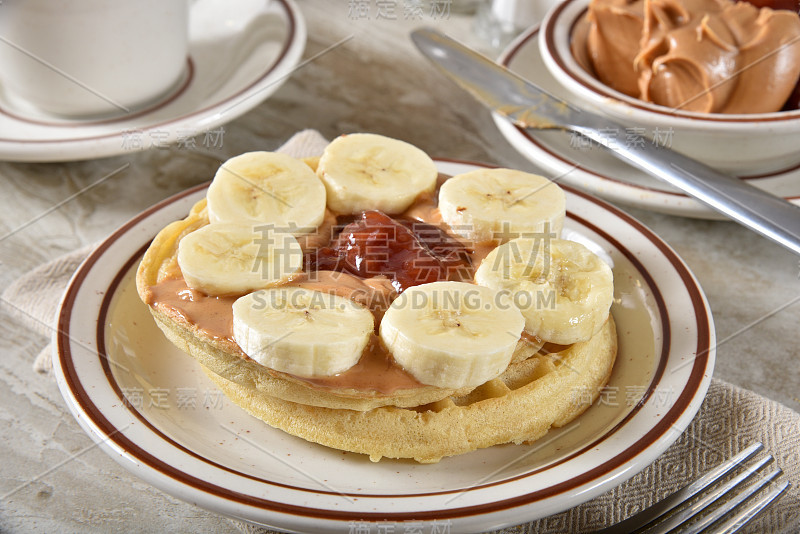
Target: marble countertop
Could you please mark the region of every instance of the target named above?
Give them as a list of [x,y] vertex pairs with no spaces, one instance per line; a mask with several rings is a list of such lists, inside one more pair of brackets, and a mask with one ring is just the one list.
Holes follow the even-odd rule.
[[[175,146],[90,161],[63,163],[0,163],[0,232],[25,227],[0,241],[0,271],[3,287],[41,263],[99,240],[135,214],[162,199],[212,177],[221,160],[249,150],[274,150],[298,130],[313,127],[329,138],[348,132],[374,132],[406,140],[433,156],[489,163],[542,173],[536,166],[517,153],[500,134],[487,111],[437,73],[411,45],[407,32],[424,22],[473,42],[471,18],[455,13],[438,20],[406,20],[399,0],[395,18],[353,17],[353,2],[316,0],[298,1],[308,25],[309,37],[304,57],[311,58],[339,40],[352,36],[346,43],[299,68],[273,96],[242,117],[224,126],[224,137],[217,146],[193,150]],[[133,476],[96,447],[71,417],[52,378],[32,372],[32,359],[49,341],[27,328],[3,306],[0,339],[2,347],[0,401],[0,494],[0,532],[132,532],[236,531],[233,523],[165,494]],[[733,223],[682,218],[623,207],[667,241],[693,270],[705,292],[714,315],[719,343],[715,376],[800,410],[800,366],[796,364],[800,339],[800,265],[796,256]],[[77,195],[104,174],[130,163],[126,172]]]

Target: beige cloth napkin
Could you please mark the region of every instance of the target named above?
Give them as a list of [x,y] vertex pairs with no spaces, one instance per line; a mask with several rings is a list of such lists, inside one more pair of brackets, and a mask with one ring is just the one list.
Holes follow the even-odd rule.
[[[792,533],[800,532],[800,414],[780,404],[722,381],[714,379],[699,413],[678,440],[656,461],[625,483],[599,497],[563,513],[497,532],[505,533],[560,533],[587,532],[613,524],[660,499],[691,481],[753,442],[761,441],[792,483],[790,490],[746,528],[746,532],[767,532]],[[2,297],[31,329],[46,336],[51,336],[58,304],[70,277],[93,247],[85,247],[44,265],[22,277],[4,291]],[[317,156],[328,143],[317,131],[307,130],[295,135],[278,150],[297,157]],[[351,525],[359,532],[431,532],[434,526],[422,524],[422,530],[408,529],[408,525],[372,526],[355,522]],[[51,347],[46,347],[35,359],[34,370],[43,374],[51,371]],[[273,531],[231,520],[232,524],[242,532],[262,534]],[[440,522],[435,526],[440,533],[448,524]]]

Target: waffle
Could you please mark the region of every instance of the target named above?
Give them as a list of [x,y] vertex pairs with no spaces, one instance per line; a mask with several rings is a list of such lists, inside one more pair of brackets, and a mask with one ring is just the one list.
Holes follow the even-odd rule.
[[383,458],[410,458],[422,463],[436,463],[442,458],[500,444],[529,442],[539,439],[551,429],[568,424],[589,407],[609,378],[617,352],[617,337],[613,319],[610,315],[603,328],[589,341],[572,345],[561,352],[537,355],[512,365],[500,376],[491,380],[465,395],[455,395],[427,405],[412,408],[382,407],[367,411],[321,408],[284,400],[228,380],[213,371],[206,370],[209,377],[233,402],[269,425],[306,440],[337,449],[366,454],[375,462]]

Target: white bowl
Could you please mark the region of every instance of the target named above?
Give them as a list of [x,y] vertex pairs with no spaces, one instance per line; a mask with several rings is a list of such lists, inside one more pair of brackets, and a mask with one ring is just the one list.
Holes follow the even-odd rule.
[[539,36],[539,44],[545,65],[559,83],[574,96],[578,104],[608,117],[653,139],[655,143],[666,146],[718,169],[736,174],[754,174],[782,170],[800,164],[800,110],[753,114],[729,114],[686,112],[648,103],[621,93],[605,85],[584,69],[574,57],[570,47],[573,34],[578,35],[590,0],[566,0],[551,9],[544,21]]

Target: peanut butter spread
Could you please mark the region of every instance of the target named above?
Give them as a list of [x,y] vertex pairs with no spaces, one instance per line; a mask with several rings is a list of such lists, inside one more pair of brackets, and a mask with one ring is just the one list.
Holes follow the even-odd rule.
[[[188,287],[178,268],[171,268],[166,278],[151,287],[149,304],[157,309],[165,308],[172,313],[179,313],[186,322],[196,326],[213,339],[229,341],[231,347],[237,347],[240,357],[248,358],[236,345],[233,336],[233,319],[232,306],[237,296],[213,297]],[[373,334],[370,341],[358,363],[347,371],[331,377],[309,378],[294,377],[320,388],[348,388],[374,391],[384,394],[391,394],[398,390],[422,387],[417,380],[398,365],[381,345],[377,336]],[[368,307],[376,316],[376,325],[396,293],[387,278],[360,279],[347,273],[323,271],[310,274],[304,273],[286,284],[329,292],[352,299]]]
[[645,101],[680,110],[710,113],[759,113],[780,111],[800,79],[800,16],[795,12],[764,7],[760,9],[749,3],[724,0],[592,0],[585,20],[575,27],[572,45],[573,55],[603,83],[620,92]]
[[[178,314],[188,323],[195,326],[214,339],[223,340],[243,358],[248,358],[237,346],[233,336],[233,303],[240,295],[214,297],[189,287],[184,279],[177,262],[173,260],[155,285],[150,288],[148,304],[171,315]],[[423,387],[421,383],[397,364],[380,342],[377,335],[373,334],[358,363],[347,371],[331,377],[307,378],[293,377],[317,388],[338,388],[373,391],[383,394],[391,394],[399,390]],[[380,275],[363,278],[350,273],[323,269],[314,269],[294,275],[284,286],[297,286],[347,298],[362,304],[372,312],[377,326],[384,313],[399,292],[388,277]],[[342,229],[333,213],[327,210],[323,222],[315,231],[298,237],[303,250],[307,255],[324,249],[335,241],[334,235]],[[402,220],[412,220],[447,229],[442,222],[436,202],[437,193],[420,195],[408,211],[400,216]],[[482,243],[469,248],[472,264],[475,268],[496,243]],[[443,183],[447,176],[440,174],[439,185]]]
[[186,322],[197,326],[215,340],[226,340],[235,345],[233,334],[233,321],[232,306],[237,297],[230,296],[222,297],[209,296],[200,291],[189,287],[178,269],[171,269],[167,277],[151,287],[149,305],[156,308],[165,307],[181,315]]

